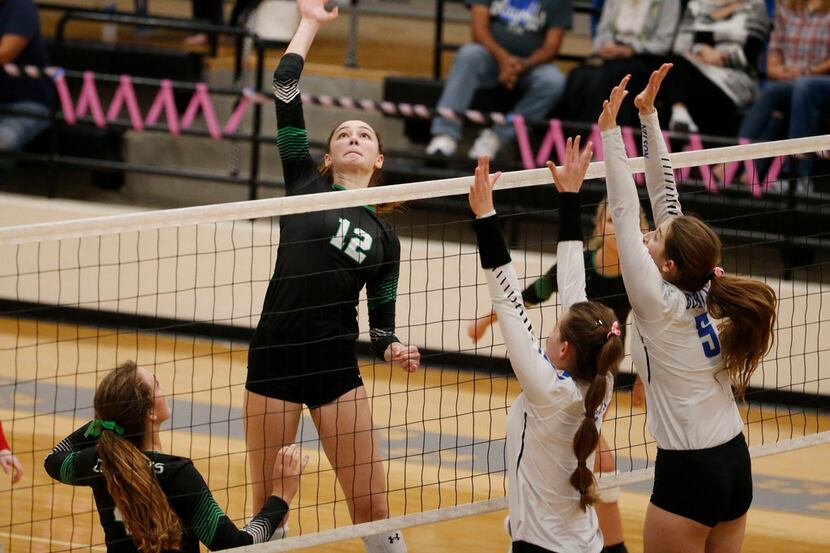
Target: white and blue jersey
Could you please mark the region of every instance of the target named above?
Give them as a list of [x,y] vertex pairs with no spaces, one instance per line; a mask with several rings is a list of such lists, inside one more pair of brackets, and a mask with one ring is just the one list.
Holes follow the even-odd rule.
[[[544,345],[535,335],[522,301],[522,290],[508,255],[506,263],[485,269],[489,290],[513,370],[523,390],[511,406],[506,421],[506,457],[510,530],[513,541],[520,541],[561,553],[599,553],[604,545],[595,510],[591,506],[584,512],[580,507],[580,494],[568,481],[578,465],[573,448],[574,437],[584,418],[584,396],[588,386],[574,381],[567,371],[560,370],[553,366],[544,353]],[[559,243],[557,253],[557,281],[563,313],[574,303],[585,301],[585,271],[582,241],[571,240]],[[598,430],[612,397],[614,377],[609,374],[606,397],[596,412],[595,420]],[[588,467],[593,467],[594,453],[586,461]]]
[[[619,127],[602,132],[609,203],[617,236],[621,271],[632,308],[631,356],[637,371],[645,385],[648,427],[659,448],[670,450],[697,450],[724,444],[741,432],[743,423],[734,398],[728,373],[725,369],[716,327],[706,308],[707,286],[697,292],[686,292],[665,281],[643,242],[643,236],[639,226],[639,201]],[[656,226],[682,214],[670,161],[656,113],[641,117],[647,185]]]

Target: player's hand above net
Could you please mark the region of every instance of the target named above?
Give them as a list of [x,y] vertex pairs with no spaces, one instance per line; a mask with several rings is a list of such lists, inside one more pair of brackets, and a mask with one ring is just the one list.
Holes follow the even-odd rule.
[[617,126],[617,115],[622,102],[628,93],[626,88],[631,76],[627,75],[613,88],[608,99],[603,102],[602,111],[598,120],[598,124],[601,131],[609,130]]
[[475,175],[474,184],[471,186],[468,199],[471,208],[476,217],[479,218],[494,210],[493,198],[492,191],[495,184],[501,175],[500,171],[491,176],[489,173],[489,157],[483,156],[478,159],[478,164],[475,170]]
[[547,166],[550,171],[556,188],[559,193],[565,192],[578,193],[580,189],[592,157],[593,149],[592,141],[588,141],[584,150],[580,153],[579,147],[581,138],[578,134],[575,139],[569,137],[566,144],[566,152],[564,164],[561,168],[557,168],[553,162],[547,160]]
[[638,108],[640,115],[646,115],[655,111],[654,102],[660,87],[666,75],[673,65],[669,63],[665,63],[659,69],[652,72],[647,85],[644,90],[637,95],[634,100],[634,104]]
[[335,19],[339,14],[339,9],[335,5],[332,10],[328,11],[325,7],[329,0],[297,0],[297,5],[302,18],[320,23],[325,23]]

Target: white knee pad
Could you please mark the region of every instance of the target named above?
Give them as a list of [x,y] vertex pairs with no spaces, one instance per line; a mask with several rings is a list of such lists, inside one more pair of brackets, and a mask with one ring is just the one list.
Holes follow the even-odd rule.
[[[617,486],[610,487],[598,488],[598,501],[602,503],[614,503],[619,500],[620,492],[620,487]],[[602,482],[603,478],[607,480],[616,475],[619,474],[619,471],[610,471],[608,472],[601,472],[597,475],[599,476],[598,481]]]
[[364,537],[363,539],[367,553],[407,553],[407,548],[401,531],[391,531],[393,532],[372,535]]

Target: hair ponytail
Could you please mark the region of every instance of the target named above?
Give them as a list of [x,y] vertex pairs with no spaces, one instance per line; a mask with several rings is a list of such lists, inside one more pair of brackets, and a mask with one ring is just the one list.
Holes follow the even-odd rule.
[[735,395],[742,400],[751,377],[765,355],[771,347],[774,339],[773,331],[776,318],[776,296],[774,291],[769,285],[754,279],[726,276],[712,278],[707,298],[707,308],[712,317],[720,320],[718,327],[720,344],[725,367],[735,388]]
[[560,326],[560,333],[563,341],[567,341],[575,359],[571,372],[576,380],[590,383],[584,397],[584,417],[574,437],[573,450],[577,460],[577,467],[569,479],[570,483],[580,494],[580,507],[584,510],[597,501],[596,481],[591,467],[588,468],[587,459],[595,450],[599,441],[599,434],[596,423],[597,413],[608,392],[609,380],[608,375],[615,373],[624,353],[624,346],[619,332],[614,332],[615,317],[613,311],[605,305],[595,302],[583,302],[572,305]]
[[124,429],[124,438],[109,429],[103,429],[98,440],[97,448],[102,464],[102,472],[107,484],[107,489],[120,513],[125,527],[142,553],[160,553],[167,550],[179,550],[182,544],[181,521],[172,509],[152,470],[149,459],[138,449],[145,432],[144,422],[146,413],[153,407],[153,394],[136,374],[136,364],[130,361],[119,366],[104,378],[96,390],[94,403],[96,418],[115,421]]
[[706,303],[707,310],[714,319],[720,319],[718,330],[724,364],[734,385],[737,397],[742,399],[751,377],[763,357],[771,348],[776,314],[776,294],[770,286],[755,279],[715,275],[713,269],[720,260],[721,241],[707,224],[694,216],[684,215],[672,220],[665,238],[665,257],[675,262],[678,274],[672,283],[685,291],[698,291],[710,283]]

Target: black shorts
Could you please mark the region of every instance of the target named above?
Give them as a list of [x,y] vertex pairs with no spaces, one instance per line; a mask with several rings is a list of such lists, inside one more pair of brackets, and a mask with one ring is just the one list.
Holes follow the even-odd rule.
[[334,401],[345,393],[363,385],[357,362],[354,340],[331,340],[319,343],[296,345],[258,346],[249,349],[246,389],[251,392],[271,398],[307,405],[311,409]]
[[654,486],[650,501],[657,507],[711,527],[721,522],[737,519],[747,512],[752,501],[752,483],[750,454],[743,434],[739,433],[736,437],[721,445],[701,450],[668,450],[658,449],[655,465]]

